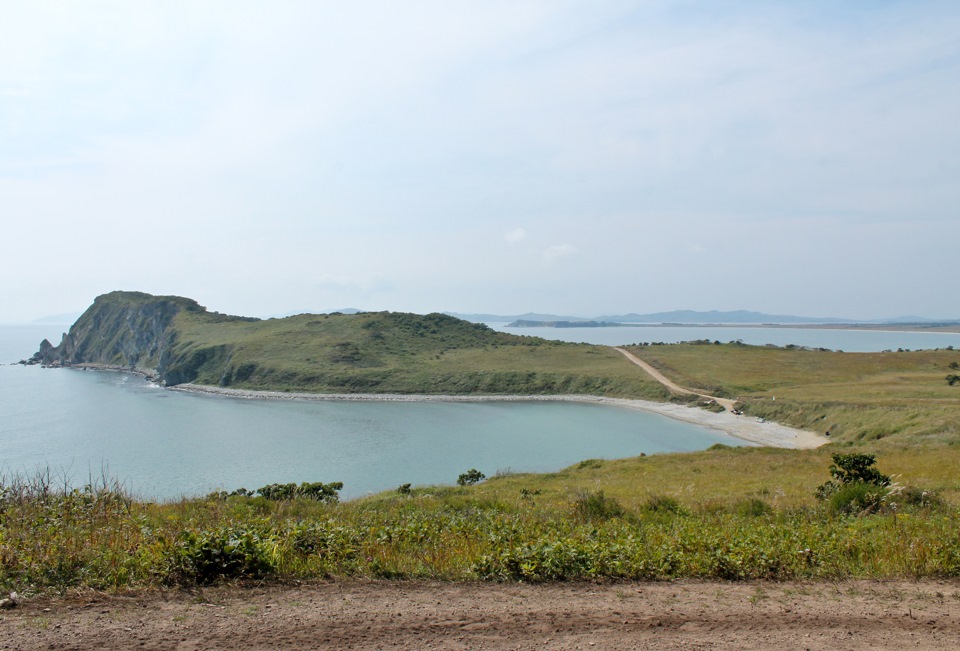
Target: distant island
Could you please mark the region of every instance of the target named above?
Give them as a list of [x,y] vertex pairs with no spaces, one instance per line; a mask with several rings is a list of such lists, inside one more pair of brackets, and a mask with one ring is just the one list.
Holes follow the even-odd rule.
[[523,319],[510,322],[506,327],[517,328],[534,327],[573,328],[596,328],[619,327],[627,327],[633,324],[628,324],[604,321],[543,321],[521,320]]
[[506,323],[508,327],[609,327],[632,326],[755,326],[832,327],[894,327],[898,329],[941,328],[954,328],[960,326],[960,320],[933,319],[915,316],[904,316],[887,319],[869,320],[828,317],[810,317],[765,313],[745,310],[717,311],[674,310],[674,311],[641,314],[636,313],[601,315],[587,318],[575,316],[563,316],[535,313],[512,315],[445,313],[468,321],[484,323]]

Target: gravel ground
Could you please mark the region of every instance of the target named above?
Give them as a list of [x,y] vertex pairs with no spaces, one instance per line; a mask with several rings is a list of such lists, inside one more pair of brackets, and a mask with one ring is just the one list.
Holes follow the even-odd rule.
[[715,582],[506,584],[350,581],[315,583],[297,586],[221,587],[188,591],[155,591],[108,594],[88,592],[25,600],[16,608],[0,611],[0,649],[626,649],[949,649],[960,648],[960,581],[881,581],[778,583],[723,583]]

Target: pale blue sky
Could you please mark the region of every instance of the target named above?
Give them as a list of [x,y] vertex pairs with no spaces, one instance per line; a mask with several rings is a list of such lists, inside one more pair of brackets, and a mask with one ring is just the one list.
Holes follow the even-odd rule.
[[511,313],[529,311],[584,315],[687,309],[745,309],[816,316],[870,318],[909,314],[960,318],[955,285],[960,233],[960,2],[535,2],[175,2],[157,2],[4,2],[0,34],[0,205],[4,233],[0,267],[0,324],[85,308],[99,294],[118,288],[189,296],[218,311],[254,315],[343,308]]

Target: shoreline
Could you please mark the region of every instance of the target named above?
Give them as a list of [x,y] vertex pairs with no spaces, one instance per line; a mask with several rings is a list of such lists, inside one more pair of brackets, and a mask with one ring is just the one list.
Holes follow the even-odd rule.
[[830,442],[827,438],[812,432],[792,428],[772,422],[760,422],[750,416],[738,416],[727,411],[716,413],[695,407],[637,399],[614,398],[586,395],[454,395],[408,394],[377,394],[363,393],[345,394],[262,391],[226,388],[207,385],[183,384],[165,388],[176,391],[251,400],[333,401],[350,402],[569,402],[589,403],[628,408],[656,414],[723,432],[733,437],[756,445],[789,449],[813,449]]

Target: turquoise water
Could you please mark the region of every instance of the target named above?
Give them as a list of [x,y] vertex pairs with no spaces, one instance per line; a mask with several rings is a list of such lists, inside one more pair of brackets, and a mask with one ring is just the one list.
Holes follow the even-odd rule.
[[[739,444],[727,435],[656,415],[623,408],[577,403],[311,402],[246,400],[193,394],[163,389],[128,374],[0,365],[0,463],[5,474],[49,468],[80,485],[103,474],[119,479],[140,496],[165,499],[206,493],[214,489],[255,488],[273,482],[344,481],[344,498],[396,487],[401,484],[454,483],[460,473],[475,467],[490,476],[499,471],[553,471],[588,458],[617,458],[662,452],[703,449],[715,443]],[[7,359],[25,337],[32,342],[37,330],[0,328],[0,359]]]
[[[80,485],[103,474],[120,480],[142,496],[165,499],[206,493],[214,489],[255,488],[272,482],[344,481],[344,498],[392,488],[402,484],[453,483],[460,473],[474,467],[490,476],[499,470],[553,471],[587,458],[617,458],[661,452],[703,449],[717,442],[738,443],[726,435],[656,415],[623,408],[573,403],[369,403],[257,401],[188,394],[160,388],[126,374],[4,365],[0,367],[0,472],[7,474],[49,468]],[[960,335],[753,328],[636,328],[598,329],[508,329],[516,333],[608,344],[699,339],[801,345],[853,351],[960,346]],[[0,363],[14,362],[33,353],[43,337],[58,343],[61,327],[0,327]]]

